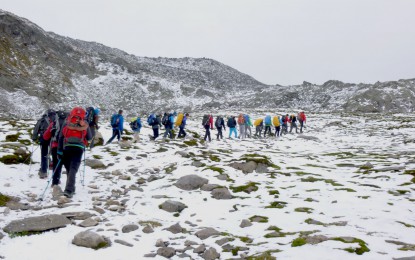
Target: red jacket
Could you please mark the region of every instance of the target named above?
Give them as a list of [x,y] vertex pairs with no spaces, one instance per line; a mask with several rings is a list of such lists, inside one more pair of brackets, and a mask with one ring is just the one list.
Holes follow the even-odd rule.
[[299,114],[300,119],[299,117],[299,119],[304,122],[306,122],[306,118],[305,113],[304,114],[303,112]]
[[[51,122],[48,127],[46,131],[45,131],[43,135],[43,139],[47,141],[51,139],[52,137],[52,132],[51,132],[53,127],[55,123],[53,122]],[[55,148],[58,147],[58,143],[57,140],[54,140],[51,145],[51,148]]]
[[212,130],[213,128],[213,118],[211,114],[209,120],[209,125]]

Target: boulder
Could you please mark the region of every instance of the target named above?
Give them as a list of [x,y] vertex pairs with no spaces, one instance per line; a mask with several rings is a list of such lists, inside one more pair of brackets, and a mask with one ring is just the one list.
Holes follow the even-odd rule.
[[217,188],[213,190],[212,190],[211,194],[213,198],[220,200],[225,200],[232,199],[233,197],[227,188]]
[[195,234],[197,237],[203,240],[211,236],[218,235],[222,234],[218,231],[212,228],[205,228],[205,229],[197,231]]
[[93,169],[104,169],[108,167],[101,161],[97,159],[86,159],[85,161],[85,165],[91,167]]
[[246,162],[234,162],[230,164],[230,166],[238,170],[240,170],[244,173],[251,173],[256,170],[257,166],[257,163],[253,161],[250,161]]
[[215,248],[211,247],[202,254],[202,258],[206,260],[211,260],[218,259],[220,258],[220,254],[217,252]]
[[173,233],[174,234],[181,233],[185,230],[179,225],[181,224],[177,223],[173,225],[166,229],[167,230]]
[[142,229],[143,233],[147,234],[155,232],[154,231],[154,230],[150,225],[146,225],[143,229],[143,231]]
[[204,252],[205,252],[206,248],[207,247],[203,244],[199,246],[193,250],[193,253],[200,254]]
[[45,231],[59,228],[64,227],[69,224],[71,224],[71,221],[63,215],[51,214],[53,215],[48,215],[35,217],[31,217],[20,220],[15,220],[11,222],[5,227],[3,229],[5,232],[10,234],[14,233],[27,232],[41,232]]
[[162,247],[157,250],[157,254],[166,258],[170,258],[173,257],[176,253],[175,249],[171,247]]
[[96,131],[95,136],[93,140],[94,144],[94,146],[100,146],[104,145],[104,140],[102,134],[98,131]]
[[243,219],[240,225],[241,229],[242,228],[248,227],[253,225],[248,219],[244,219],[244,221]]
[[116,243],[118,243],[125,246],[132,247],[133,247],[133,244],[131,244],[123,240],[117,239],[113,241]]
[[179,213],[187,207],[186,205],[182,203],[177,201],[168,200],[159,206],[159,208],[168,212],[179,212]]
[[82,212],[68,212],[60,214],[70,219],[77,220],[85,220],[94,216],[96,215],[89,212],[84,211]]
[[72,244],[79,246],[88,248],[97,249],[109,246],[109,241],[104,237],[94,232],[90,231],[84,231],[77,234],[72,241]]
[[191,175],[187,175],[180,178],[178,180],[174,185],[179,188],[185,190],[195,190],[201,188],[203,185],[208,183],[208,180],[197,175],[193,174]]
[[85,220],[80,223],[79,226],[84,227],[90,227],[98,225],[98,222],[92,218],[89,218]]
[[311,244],[313,245],[318,244],[325,241],[329,240],[329,238],[323,235],[317,235],[313,236],[310,236],[305,238],[307,243],[307,244]]
[[139,226],[134,224],[129,224],[122,227],[122,233],[129,233],[131,232],[139,229]]
[[206,191],[212,191],[212,190],[220,187],[220,185],[216,184],[204,184],[201,188],[201,190]]

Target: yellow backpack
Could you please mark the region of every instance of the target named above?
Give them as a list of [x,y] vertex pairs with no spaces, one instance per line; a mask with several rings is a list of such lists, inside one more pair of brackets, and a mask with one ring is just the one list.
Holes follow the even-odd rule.
[[279,116],[274,116],[273,119],[273,125],[276,127],[280,126],[280,121],[278,117]]
[[263,119],[261,118],[257,119],[254,121],[254,126],[258,126],[262,123]]

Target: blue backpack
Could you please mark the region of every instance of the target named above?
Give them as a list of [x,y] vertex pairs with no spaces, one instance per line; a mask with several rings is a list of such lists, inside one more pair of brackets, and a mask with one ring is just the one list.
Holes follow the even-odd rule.
[[271,125],[272,124],[271,120],[271,116],[269,115],[268,114],[265,118],[265,125]]
[[154,123],[155,121],[155,119],[156,119],[154,114],[152,114],[148,117],[147,122],[151,127]]
[[112,114],[111,121],[111,126],[115,128],[116,127],[118,127],[119,122],[119,118],[118,114],[114,114],[113,116]]

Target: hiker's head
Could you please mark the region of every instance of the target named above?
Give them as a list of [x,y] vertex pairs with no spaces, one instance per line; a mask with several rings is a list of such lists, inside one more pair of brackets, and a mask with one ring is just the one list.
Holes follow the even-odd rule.
[[189,113],[186,113],[185,116],[188,117],[189,115]]
[[121,115],[123,112],[123,110],[119,110],[118,113],[119,114]]

